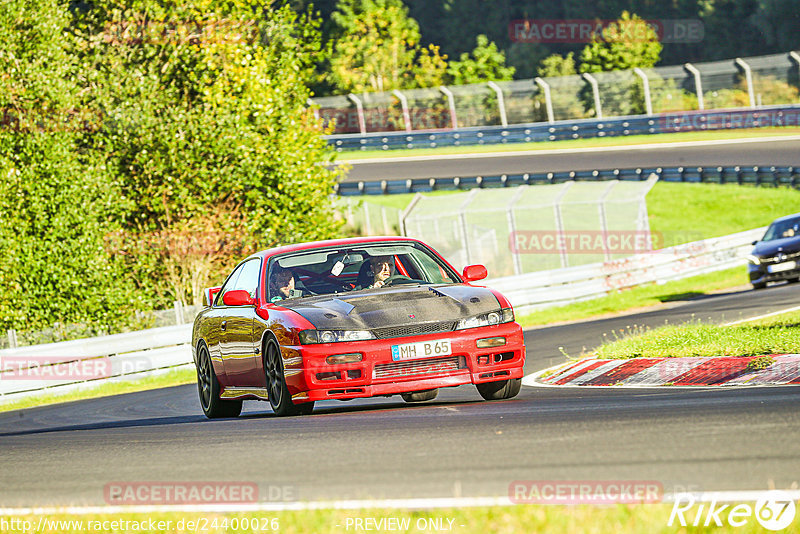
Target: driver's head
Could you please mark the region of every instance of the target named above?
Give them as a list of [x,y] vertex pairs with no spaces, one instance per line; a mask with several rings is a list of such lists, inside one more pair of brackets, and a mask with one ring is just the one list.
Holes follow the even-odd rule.
[[278,267],[273,275],[273,287],[278,296],[284,298],[288,298],[291,290],[295,287],[295,283],[294,276],[291,270]]
[[375,282],[382,282],[384,281],[394,274],[394,261],[392,256],[377,256],[370,259]]

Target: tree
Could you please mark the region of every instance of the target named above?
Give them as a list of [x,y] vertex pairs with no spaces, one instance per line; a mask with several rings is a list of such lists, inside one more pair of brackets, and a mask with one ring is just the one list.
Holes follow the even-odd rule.
[[602,30],[602,36],[594,36],[591,43],[582,50],[580,57],[581,62],[580,72],[589,73],[631,69],[636,67],[645,68],[653,67],[659,60],[662,47],[657,34],[642,18],[635,14],[631,15],[627,11],[623,11],[619,19]]
[[103,158],[85,148],[83,139],[99,127],[95,115],[81,105],[80,88],[76,81],[84,71],[72,52],[76,43],[69,31],[70,17],[56,0],[34,0],[27,2],[0,2],[0,108],[3,118],[0,134],[0,274],[3,297],[0,301],[0,328],[39,329],[57,322],[83,322],[91,320],[101,329],[124,322],[141,300],[124,274],[122,263],[105,249],[106,236],[117,228],[114,220],[126,206],[116,185],[105,175]]
[[404,6],[401,0],[341,0],[332,16],[333,28],[328,50],[330,66],[328,76],[331,85],[339,92],[389,91],[395,89],[437,85],[441,82],[446,66],[445,58],[440,55],[437,47],[433,45],[426,47],[420,45],[419,28],[415,20],[408,16],[408,8]]
[[485,35],[477,35],[476,46],[471,54],[465,53],[461,54],[460,61],[450,61],[447,70],[449,83],[457,85],[494,81],[505,81],[513,79],[515,68],[506,66],[504,53],[498,50],[497,45],[489,40]]
[[242,256],[263,248],[287,243],[335,237],[340,225],[334,218],[330,195],[338,173],[322,165],[334,158],[307,104],[314,54],[320,50],[320,37],[313,19],[293,13],[288,7],[272,8],[270,2],[233,1],[199,6],[192,2],[164,4],[140,3],[129,7],[110,0],[100,0],[80,19],[86,59],[93,65],[85,85],[92,88],[92,104],[105,114],[105,127],[90,138],[91,149],[107,155],[109,173],[120,183],[121,195],[133,205],[122,221],[127,237],[116,241],[140,283],[164,302],[185,296],[197,303],[203,283],[217,279]]

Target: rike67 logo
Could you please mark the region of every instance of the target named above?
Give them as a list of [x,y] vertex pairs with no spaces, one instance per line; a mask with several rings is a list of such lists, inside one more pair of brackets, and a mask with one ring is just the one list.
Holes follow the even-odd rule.
[[763,493],[756,502],[754,507],[748,504],[722,504],[714,500],[707,502],[697,503],[693,494],[677,494],[668,522],[668,526],[702,526],[706,527],[713,526],[722,527],[726,523],[732,527],[740,527],[746,525],[753,517],[764,528],[768,530],[777,531],[785,529],[791,525],[796,515],[796,504],[791,495],[784,491],[774,490]]

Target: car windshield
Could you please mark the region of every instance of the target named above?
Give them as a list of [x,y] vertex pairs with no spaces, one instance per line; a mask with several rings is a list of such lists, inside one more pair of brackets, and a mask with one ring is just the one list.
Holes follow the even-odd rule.
[[269,273],[269,300],[273,302],[285,299],[365,290],[369,291],[390,286],[451,283],[462,282],[457,274],[424,245],[417,243],[395,243],[387,242],[346,247],[323,248],[280,255],[271,262]]
[[773,222],[767,230],[762,240],[763,241],[770,241],[774,240],[800,236],[800,217],[797,218]]

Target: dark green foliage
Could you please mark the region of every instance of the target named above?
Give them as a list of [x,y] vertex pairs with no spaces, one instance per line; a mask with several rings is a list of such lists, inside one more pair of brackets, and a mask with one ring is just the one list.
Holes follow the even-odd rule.
[[112,326],[132,317],[135,309],[171,306],[172,299],[198,302],[203,286],[219,282],[227,269],[246,254],[278,244],[333,237],[339,233],[328,196],[338,176],[322,165],[333,157],[307,104],[309,83],[321,45],[316,22],[267,2],[192,3],[140,1],[126,4],[100,0],[87,9],[69,12],[66,5],[52,1],[0,3],[0,101],[5,115],[0,136],[0,243],[4,251],[0,266],[4,297],[0,304],[0,328],[28,329],[60,322],[95,321]]

